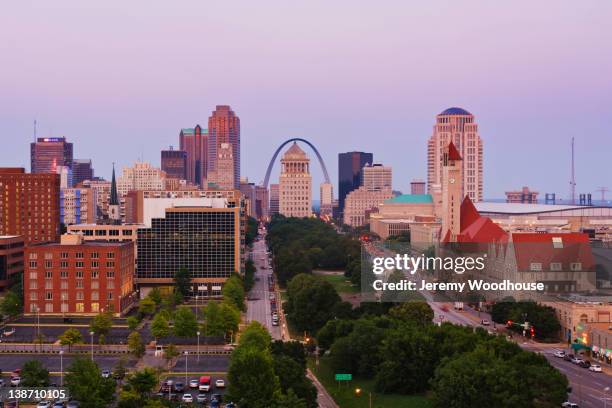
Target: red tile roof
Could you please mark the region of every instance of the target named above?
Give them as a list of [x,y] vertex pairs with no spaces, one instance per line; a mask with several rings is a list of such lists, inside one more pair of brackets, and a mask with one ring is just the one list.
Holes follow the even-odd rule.
[[[588,235],[580,233],[512,233],[512,239],[517,261],[517,269],[520,271],[531,271],[531,263],[540,263],[543,271],[551,271],[550,263],[561,263],[561,271],[571,271],[571,263],[581,263],[581,271],[592,271],[594,266],[594,260],[590,246]],[[556,245],[553,242],[553,238],[560,238]]]
[[451,160],[462,160],[462,158],[455,145],[451,141],[448,146],[448,159]]

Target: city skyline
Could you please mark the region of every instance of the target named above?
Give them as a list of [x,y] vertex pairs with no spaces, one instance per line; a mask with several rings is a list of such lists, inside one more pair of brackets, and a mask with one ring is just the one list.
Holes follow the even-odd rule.
[[[241,174],[258,183],[264,178],[265,164],[277,146],[290,137],[303,137],[317,146],[330,168],[331,177],[337,187],[337,153],[355,150],[375,153],[376,161],[395,168],[394,188],[407,192],[412,178],[426,178],[426,151],[435,115],[455,105],[475,114],[484,144],[484,198],[503,198],[505,192],[527,185],[540,193],[555,192],[558,198],[569,198],[571,136],[576,138],[576,193],[595,193],[600,186],[611,187],[600,168],[612,146],[608,128],[612,88],[607,72],[612,71],[612,47],[600,40],[611,35],[607,19],[612,5],[602,1],[578,6],[570,2],[496,6],[474,1],[478,6],[398,4],[391,8],[369,6],[351,7],[349,11],[340,4],[285,5],[273,8],[263,5],[186,5],[169,10],[153,5],[144,11],[137,5],[125,5],[119,13],[112,5],[89,9],[59,3],[52,8],[13,4],[0,30],[20,40],[3,46],[3,53],[10,62],[0,83],[4,97],[0,103],[0,134],[5,147],[1,155],[3,165],[28,168],[28,145],[33,139],[33,120],[38,120],[38,137],[65,137],[74,145],[75,157],[92,159],[96,174],[109,180],[113,161],[119,170],[141,159],[159,167],[159,151],[177,143],[177,132],[198,123],[204,128],[215,105],[228,104],[241,118]],[[323,182],[319,168],[313,167],[313,186]],[[112,33],[95,23],[114,20]],[[319,25],[315,33],[307,21],[316,14]],[[175,63],[186,55],[193,56],[193,64]],[[213,55],[225,64],[204,64]],[[235,20],[231,10],[246,9]],[[28,27],[15,23],[25,18],[32,23]],[[276,163],[272,180],[276,180],[280,165]],[[546,23],[555,21],[556,30],[549,30]],[[224,38],[223,45],[207,38]],[[23,65],[37,59],[43,64]],[[334,17],[343,12],[341,23]]]

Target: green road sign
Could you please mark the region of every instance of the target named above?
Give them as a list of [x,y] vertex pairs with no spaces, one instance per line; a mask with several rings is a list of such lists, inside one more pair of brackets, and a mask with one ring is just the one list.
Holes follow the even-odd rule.
[[352,374],[335,374],[335,380],[338,381],[351,381],[352,379]]

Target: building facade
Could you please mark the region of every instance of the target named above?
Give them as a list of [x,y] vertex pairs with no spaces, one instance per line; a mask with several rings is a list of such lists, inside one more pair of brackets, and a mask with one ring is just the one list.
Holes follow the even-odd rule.
[[255,214],[258,220],[267,220],[269,217],[269,202],[270,202],[268,189],[263,186],[257,185],[259,186],[255,186]]
[[279,202],[279,184],[270,184],[270,202],[269,206],[270,210],[270,216],[272,216],[278,214],[280,209]]
[[170,149],[161,151],[161,170],[165,172],[168,178],[186,180],[187,178],[187,152],[180,150],[173,150],[171,146]]
[[24,314],[75,315],[91,315],[110,310],[116,315],[124,314],[136,299],[134,288],[134,246],[132,242],[113,243],[105,242],[85,242],[80,235],[72,235],[64,234],[60,243],[35,245],[27,248],[25,254],[26,262],[24,274]]
[[0,290],[4,290],[8,287],[12,280],[16,278],[18,282],[21,282],[19,275],[23,273],[24,269],[24,240],[22,236],[12,236],[2,235],[0,238]]
[[38,138],[36,142],[31,142],[31,173],[56,173],[56,166],[63,166],[72,167],[73,157],[73,144],[66,141],[66,137],[57,137],[55,138]]
[[287,217],[310,217],[312,214],[312,179],[309,169],[309,159],[305,152],[294,142],[290,148],[286,151],[281,160],[281,171],[279,183],[279,213]]
[[179,149],[186,152],[186,180],[194,185],[203,186],[205,182],[207,173],[208,132],[208,129],[202,129],[200,125],[196,125],[195,128],[182,128],[179,135]]
[[228,105],[217,105],[215,111],[213,111],[208,121],[208,136],[207,167],[208,171],[217,171],[219,156],[219,151],[223,143],[231,145],[232,152],[233,168],[234,188],[239,188],[240,178],[241,174],[240,167],[240,119]]
[[69,225],[83,223],[96,223],[96,199],[94,189],[81,187],[79,188],[65,188],[60,190],[60,222],[66,226]]
[[434,189],[442,183],[443,159],[444,151],[449,142],[453,142],[463,160],[462,165],[463,188],[461,196],[469,196],[473,202],[483,201],[483,144],[478,132],[478,126],[475,122],[474,115],[461,108],[453,107],[446,110],[436,116],[436,123],[433,129],[433,133],[428,142],[428,149],[427,186],[429,194],[433,194]]
[[529,187],[524,186],[520,191],[511,191],[505,192],[506,198],[506,203],[537,203],[537,197],[539,193],[534,191],[530,191]]
[[152,219],[150,228],[138,229],[138,263],[137,282],[141,290],[141,296],[145,296],[152,287],[159,287],[165,291],[173,291],[175,272],[184,267],[190,272],[192,280],[192,294],[202,297],[219,297],[224,283],[233,273],[241,273],[241,231],[240,208],[177,207],[165,209],[165,217]]
[[236,185],[234,178],[235,164],[232,145],[228,143],[221,143],[217,150],[216,169],[208,172],[207,182],[209,186],[214,186],[219,189],[226,190],[234,189]]
[[426,194],[426,184],[423,180],[417,179],[415,179],[411,181],[410,186],[411,193],[409,194],[415,195],[419,195]]
[[60,234],[60,179],[58,174],[27,174],[23,168],[0,168],[0,212],[0,235],[22,235],[26,245],[39,242],[58,241]]
[[344,224],[354,227],[362,226],[368,223],[367,216],[366,218],[368,212],[376,208],[385,201],[393,197],[392,189],[388,187],[381,189],[371,191],[362,186],[357,189],[350,192],[345,199],[345,205],[343,215],[343,220]]
[[356,189],[361,185],[362,175],[362,170],[366,164],[373,164],[373,154],[364,152],[352,151],[354,152],[340,153],[338,156],[338,199],[339,211],[342,212],[344,208],[344,201],[347,194]]
[[111,183],[112,182],[100,179],[93,180],[87,180],[76,186],[80,187],[81,186],[92,190],[92,195],[96,201],[96,220],[101,221],[108,218],[111,189]]
[[117,187],[120,197],[124,197],[129,191],[150,190],[163,190],[165,186],[166,173],[160,169],[152,166],[150,163],[142,162],[136,162],[133,167],[124,167],[122,173],[117,182]]
[[72,172],[73,186],[76,186],[86,180],[92,180],[94,177],[94,170],[92,166],[92,161],[89,159],[74,159],[72,163]]
[[333,211],[333,185],[330,183],[321,183],[320,188],[320,214],[322,215],[331,216]]
[[362,181],[361,185],[369,191],[378,191],[387,188],[392,188],[392,168],[388,166],[384,166],[381,164],[366,164],[362,170]]

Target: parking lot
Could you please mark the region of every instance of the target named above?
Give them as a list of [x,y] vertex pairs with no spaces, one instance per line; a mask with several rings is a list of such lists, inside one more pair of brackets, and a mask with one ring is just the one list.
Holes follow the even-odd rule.
[[[73,328],[79,330],[81,334],[84,343],[88,343],[91,341],[90,330],[88,326],[82,327],[83,323],[78,324],[54,324],[53,326],[41,325],[39,329],[35,323],[31,326],[23,326],[7,325],[5,329],[0,334],[0,342],[7,343],[30,343],[36,341],[39,331],[44,343],[53,343],[57,341],[59,337],[68,329]],[[131,331],[126,327],[113,327],[104,340],[105,344],[125,344],[128,335]],[[14,333],[8,336],[3,335],[7,329],[11,331],[14,329]],[[97,344],[99,339],[97,335],[94,335],[94,343]]]
[[[187,355],[187,372],[202,372],[204,373],[227,372],[229,368],[229,355],[200,355],[199,360],[196,355]],[[185,357],[183,356],[178,357],[174,366],[172,369],[173,372],[185,372]]]
[[[167,399],[169,395],[171,399],[178,400],[183,400],[184,394],[190,394],[194,403],[197,403],[198,394],[205,398],[206,403],[209,403],[215,397],[223,404],[230,402],[223,399],[228,385],[227,377],[224,375],[211,375],[211,389],[207,392],[199,391],[197,387],[190,387],[190,381],[199,379],[201,375],[207,375],[205,372],[200,374],[192,372],[188,373],[187,377],[174,375],[165,378],[160,385],[159,395]],[[163,382],[168,380],[172,380],[172,387],[170,391],[164,390],[162,387]],[[226,386],[220,388],[216,386],[217,380],[222,380]],[[176,387],[179,384],[179,390],[183,389],[181,392],[177,392]]]
[[[59,372],[61,367],[60,355],[54,354],[0,354],[0,368],[4,374],[9,373],[18,368],[22,368],[25,362],[32,360],[38,360],[51,372]],[[107,369],[111,370],[116,367],[121,357],[118,355],[95,355],[94,360],[102,370]],[[63,355],[63,367],[65,371],[76,357],[72,355]],[[127,360],[126,367],[133,367],[135,360],[131,358]]]

